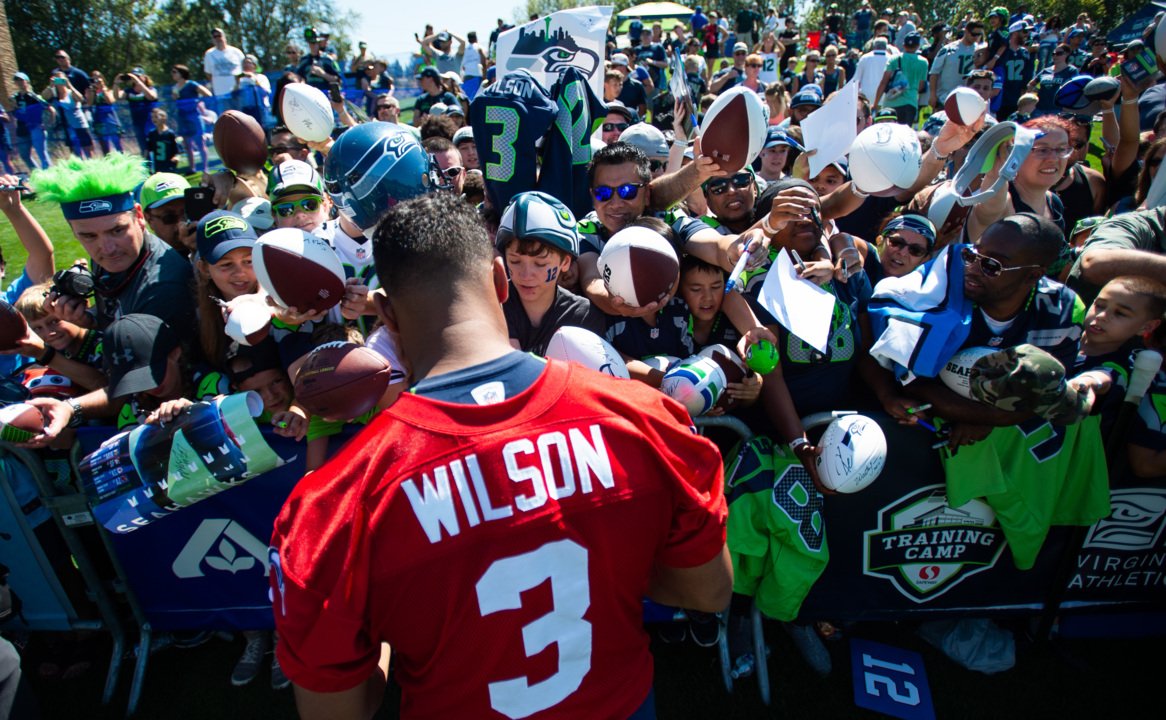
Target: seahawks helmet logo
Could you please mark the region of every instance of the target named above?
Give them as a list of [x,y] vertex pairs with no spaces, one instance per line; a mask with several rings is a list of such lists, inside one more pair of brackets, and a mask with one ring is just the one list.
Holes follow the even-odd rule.
[[106,200],[88,200],[80,203],[78,207],[79,212],[85,214],[108,212],[112,211],[113,207],[112,203]]
[[231,229],[246,230],[250,227],[246,221],[238,217],[226,215],[211,219],[204,224],[204,235],[208,238]]

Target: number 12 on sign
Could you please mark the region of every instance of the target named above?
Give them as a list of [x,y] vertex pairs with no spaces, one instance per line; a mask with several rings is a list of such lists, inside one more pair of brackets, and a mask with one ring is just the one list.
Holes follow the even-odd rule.
[[934,720],[935,716],[922,658],[919,654],[878,643],[853,638],[850,642],[855,701],[857,705],[906,720]]

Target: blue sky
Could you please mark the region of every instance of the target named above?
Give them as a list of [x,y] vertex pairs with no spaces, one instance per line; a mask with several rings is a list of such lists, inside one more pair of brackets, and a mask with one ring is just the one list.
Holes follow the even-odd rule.
[[490,32],[500,16],[509,24],[519,3],[512,0],[502,0],[496,3],[479,0],[403,0],[387,3],[381,0],[336,0],[339,7],[360,13],[361,19],[357,26],[354,40],[365,39],[374,55],[387,55],[411,51],[417,48],[412,34],[422,32],[427,23],[433,24],[437,31],[447,29],[464,38],[466,32],[476,30],[484,47]]

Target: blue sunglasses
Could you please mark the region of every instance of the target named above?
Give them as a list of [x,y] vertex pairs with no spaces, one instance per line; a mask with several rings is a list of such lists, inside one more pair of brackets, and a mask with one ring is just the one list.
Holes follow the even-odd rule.
[[636,198],[639,192],[639,188],[644,187],[644,183],[627,183],[617,187],[603,186],[597,186],[591,189],[591,193],[596,201],[601,202],[609,201],[616,193],[622,200],[632,200]]

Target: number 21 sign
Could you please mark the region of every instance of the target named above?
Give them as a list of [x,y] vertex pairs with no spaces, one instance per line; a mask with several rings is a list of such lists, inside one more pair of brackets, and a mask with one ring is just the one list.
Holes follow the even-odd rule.
[[859,706],[906,720],[936,720],[922,658],[919,654],[874,642],[851,638],[850,643],[855,702]]

